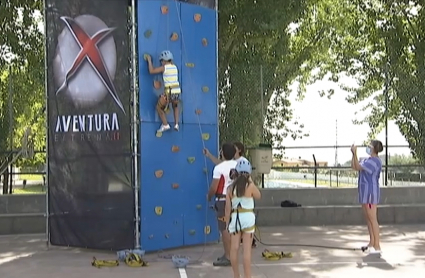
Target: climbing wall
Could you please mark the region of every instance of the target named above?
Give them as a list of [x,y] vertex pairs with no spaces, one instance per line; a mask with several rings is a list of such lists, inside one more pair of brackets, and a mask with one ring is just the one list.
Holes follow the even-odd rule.
[[[172,1],[138,0],[138,30],[140,102],[141,194],[140,202],[141,210],[141,246],[147,251],[152,251],[216,241],[219,237],[215,215],[206,200],[206,196],[211,180],[213,164],[205,159],[202,152],[204,145],[216,154],[218,147],[218,115],[216,24],[216,11],[198,6]],[[162,82],[161,75],[149,75],[147,63],[144,59],[144,54],[151,54],[155,67],[159,66],[158,56],[162,50],[170,50],[174,56],[174,62],[179,69],[179,78],[182,90],[180,124],[180,132],[171,130],[159,135],[155,134],[161,123],[154,108],[163,88],[155,89],[155,84]],[[172,112],[167,115],[170,124],[174,125]]]

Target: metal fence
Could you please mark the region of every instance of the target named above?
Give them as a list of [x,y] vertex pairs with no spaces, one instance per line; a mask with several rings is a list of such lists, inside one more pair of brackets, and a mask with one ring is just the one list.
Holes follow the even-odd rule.
[[[264,176],[263,188],[311,188],[336,187],[340,188],[353,187],[357,187],[358,172],[351,169],[348,161],[341,164],[322,160],[320,154],[320,150],[326,149],[338,152],[349,152],[350,145],[343,145],[339,146],[292,146],[277,148],[273,151],[286,151],[290,150],[294,153],[308,150],[312,156],[295,159],[286,158],[282,159],[275,159],[271,173]],[[388,159],[385,159],[385,154],[380,157],[383,163],[380,179],[381,186],[420,186],[425,185],[425,165],[417,164],[413,158],[400,163],[400,159],[393,159],[400,156],[401,149],[403,153],[408,152],[408,146],[402,145],[393,145],[388,147]],[[44,166],[23,168],[18,169],[12,166],[9,172],[10,186],[5,194],[20,193],[43,193],[45,189],[45,170]],[[9,152],[0,152],[1,157]],[[39,150],[35,153],[44,153],[44,150]],[[362,147],[359,147],[359,153],[362,153]]]
[[[283,159],[274,159],[274,165],[270,174],[264,176],[263,188],[291,188],[314,187],[357,187],[358,172],[351,169],[350,161],[346,161],[342,164],[329,162],[320,160],[315,154],[320,149],[333,149],[336,153],[340,150],[348,152],[351,146],[346,145],[344,146],[296,146],[277,148],[274,150],[311,150],[311,157],[294,159],[289,158]],[[384,155],[380,156],[382,163],[382,169],[380,179],[380,186],[420,186],[425,185],[425,165],[417,164],[412,157],[400,155],[395,149],[404,149],[405,154],[409,147],[405,145],[394,145],[388,147]],[[400,157],[405,159],[405,161],[400,161]]]

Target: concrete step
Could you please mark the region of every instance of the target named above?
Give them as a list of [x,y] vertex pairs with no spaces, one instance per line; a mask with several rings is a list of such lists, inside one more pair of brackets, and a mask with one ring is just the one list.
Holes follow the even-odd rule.
[[0,214],[0,235],[23,234],[31,234],[46,233],[46,219],[44,213],[32,213],[24,214],[18,213],[20,214]]
[[[345,225],[364,225],[365,223],[362,209],[360,205],[342,205],[338,206],[311,206],[291,208],[271,207],[256,207],[257,217],[257,225],[262,226],[280,226],[289,225],[312,226]],[[401,224],[425,224],[425,204],[410,204],[408,205],[380,205],[378,208],[378,220],[381,225]]]
[[13,213],[11,214],[22,213],[44,213],[46,210],[46,194],[17,194],[15,195],[0,195],[0,214]]
[[[357,188],[293,188],[289,189],[261,189],[262,196],[261,200],[256,201],[256,206],[261,207],[273,207],[280,206],[280,203],[285,200],[290,200],[305,206],[348,205],[358,205],[358,193]],[[381,187],[381,205],[392,204],[425,204],[425,186],[421,187]]]

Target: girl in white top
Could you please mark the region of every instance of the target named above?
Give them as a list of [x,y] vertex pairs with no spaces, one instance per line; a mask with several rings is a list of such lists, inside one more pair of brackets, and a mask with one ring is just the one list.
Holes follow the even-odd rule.
[[177,67],[173,62],[173,55],[170,51],[166,50],[161,53],[159,59],[161,63],[161,66],[157,68],[153,68],[151,57],[147,56],[148,65],[150,74],[154,74],[163,73],[164,90],[164,94],[159,97],[156,108],[158,114],[162,122],[161,126],[156,132],[163,132],[169,130],[170,126],[167,121],[165,114],[165,112],[168,108],[170,101],[173,107],[175,124],[174,128],[177,132],[179,129],[179,113],[178,104],[180,100],[181,91],[179,82],[178,77],[178,71]]
[[253,235],[255,231],[254,199],[261,199],[261,193],[252,181],[250,177],[252,170],[250,162],[246,159],[238,162],[235,169],[236,171],[236,178],[232,185],[229,186],[226,196],[226,201],[225,222],[226,220],[228,230],[231,236],[231,240],[230,259],[233,270],[234,278],[240,278],[239,267],[239,261],[238,257],[241,238],[243,243],[243,255],[244,277],[249,278],[251,277],[251,259]]

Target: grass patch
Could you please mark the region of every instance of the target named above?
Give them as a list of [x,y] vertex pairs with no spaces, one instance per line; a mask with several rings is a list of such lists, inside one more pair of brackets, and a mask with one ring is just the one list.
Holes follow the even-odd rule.
[[41,185],[35,185],[33,186],[27,186],[25,189],[21,188],[14,188],[13,191],[14,194],[45,194],[45,191],[43,186]]
[[21,180],[34,181],[43,181],[43,177],[40,173],[40,175],[28,174],[21,174],[23,175],[19,175],[19,179]]

